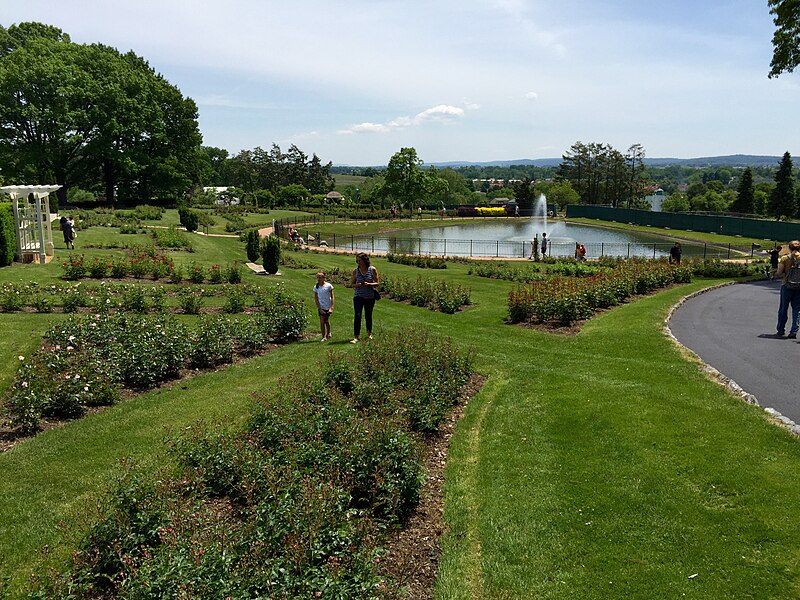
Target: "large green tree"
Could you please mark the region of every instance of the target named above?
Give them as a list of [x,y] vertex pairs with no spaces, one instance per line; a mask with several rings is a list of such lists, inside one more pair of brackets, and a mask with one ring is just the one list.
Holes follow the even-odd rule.
[[422,168],[423,161],[418,158],[415,148],[401,148],[401,150],[393,155],[384,174],[385,179],[382,188],[382,194],[391,198],[399,204],[413,207],[421,204],[419,199],[423,194],[423,188],[424,172]]
[[738,213],[751,214],[754,212],[754,207],[755,203],[754,198],[755,190],[752,171],[750,168],[746,168],[742,174],[739,184],[736,198],[731,206],[731,210]]
[[399,205],[408,209],[423,205],[447,192],[449,185],[445,179],[439,177],[436,169],[422,169],[423,161],[419,159],[415,148],[401,148],[401,150],[393,155],[384,174],[384,180],[381,190],[381,197],[391,199]]
[[792,158],[789,152],[785,152],[775,175],[775,186],[772,190],[769,201],[768,210],[769,214],[779,220],[783,217],[789,218],[795,215],[796,211],[796,196],[794,183]]
[[643,162],[644,150],[641,145],[635,144],[630,147],[627,154],[623,154],[606,144],[576,142],[563,156],[557,172],[557,180],[569,182],[578,193],[582,203],[593,204],[609,204],[616,207],[624,203],[630,206],[635,205],[638,200],[643,197],[647,181]]
[[0,30],[0,166],[17,179],[34,177],[38,183],[59,183],[59,200],[64,201],[69,187],[103,188],[109,202],[113,203],[116,193],[128,198],[147,199],[158,196],[179,197],[199,178],[202,167],[196,105],[133,53],[122,54],[112,48],[98,44],[86,45],[72,43],[67,35],[56,28],[38,23],[25,23]]
[[776,77],[785,72],[792,72],[800,63],[800,3],[796,0],[768,0],[770,12],[774,17],[773,21],[776,27],[772,40],[773,46],[773,57],[771,63],[770,78]]

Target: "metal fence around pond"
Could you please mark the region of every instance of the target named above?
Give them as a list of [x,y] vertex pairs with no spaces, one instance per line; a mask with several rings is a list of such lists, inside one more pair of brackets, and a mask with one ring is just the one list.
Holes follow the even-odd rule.
[[[364,235],[334,235],[321,241],[318,234],[303,228],[298,228],[299,234],[305,244],[355,252],[405,254],[460,257],[531,258],[532,244],[528,241],[471,240],[423,238],[410,238],[394,236]],[[659,258],[668,257],[672,243],[643,243],[639,242],[617,243],[599,242],[585,244],[587,259],[606,257],[641,258]],[[706,244],[684,244],[682,248],[684,257],[727,258],[739,253],[729,247],[710,246]],[[557,257],[574,257],[575,243],[549,242],[546,256]]]

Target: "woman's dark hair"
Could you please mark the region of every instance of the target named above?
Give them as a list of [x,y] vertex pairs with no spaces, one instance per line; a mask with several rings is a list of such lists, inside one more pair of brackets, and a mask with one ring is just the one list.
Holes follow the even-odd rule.
[[370,259],[368,254],[363,252],[361,252],[356,255],[356,259],[359,260],[359,259],[363,261],[365,265],[369,268],[370,266]]

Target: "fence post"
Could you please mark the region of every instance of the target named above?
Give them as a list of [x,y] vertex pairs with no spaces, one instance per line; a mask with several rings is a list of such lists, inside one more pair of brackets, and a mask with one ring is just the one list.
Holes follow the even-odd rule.
[[473,253],[473,241],[474,240],[470,239],[470,249],[469,254],[470,258],[472,257]]
[[656,243],[654,243],[653,246],[653,259],[657,258],[656,257]]
[[374,235],[373,235],[371,239],[372,243],[372,252],[374,253],[375,250],[374,245],[375,240]]
[[629,241],[627,251],[627,258],[630,259],[630,249],[631,245]]
[[499,257],[499,240],[496,240],[496,257]]
[[604,242],[601,242],[601,258],[604,257]]
[[730,259],[731,255],[731,243],[729,243],[728,246],[728,253],[727,258]]
[[444,242],[444,249],[443,256],[447,256],[447,250],[446,246],[447,240],[445,237]]
[[355,250],[354,249],[354,235],[351,235],[351,251]]
[[333,247],[336,248],[336,235],[337,234],[333,233]]
[[704,248],[703,259],[706,260],[707,244],[708,243],[704,243]]

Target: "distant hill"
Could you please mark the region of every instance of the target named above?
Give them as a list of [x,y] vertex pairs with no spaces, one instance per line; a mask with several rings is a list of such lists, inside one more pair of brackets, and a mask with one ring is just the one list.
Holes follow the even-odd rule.
[[[645,165],[659,167],[677,165],[694,168],[717,167],[740,167],[777,166],[781,159],[781,156],[769,156],[737,154],[733,155],[682,159],[680,158],[645,158]],[[554,158],[503,160],[482,162],[454,161],[426,163],[426,166],[434,166],[438,168],[452,167],[451,168],[472,166],[481,167],[508,167],[514,165],[528,165],[542,167],[557,167],[562,161],[561,157]],[[343,170],[349,168],[366,168],[365,166],[349,165],[334,165],[334,173],[336,169]],[[385,165],[372,165],[373,168],[380,169],[385,168]]]
[[[677,165],[696,168],[711,167],[720,167],[724,166],[733,167],[777,166],[781,159],[781,156],[767,156],[738,154],[734,155],[682,159],[678,158],[645,158],[645,164],[652,166],[662,166]],[[559,158],[525,159],[482,162],[455,161],[429,163],[438,168],[447,167],[473,166],[488,167],[506,167],[514,165],[530,165],[544,167],[558,166],[563,160]]]
[[645,164],[655,166],[663,166],[676,165],[699,168],[710,167],[742,167],[777,166],[781,159],[781,156],[772,156],[746,155],[739,154],[733,155],[684,159],[670,158],[645,158]]

